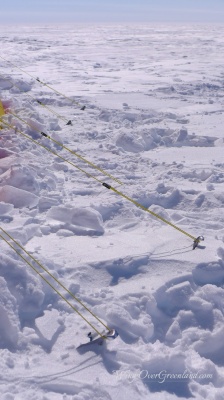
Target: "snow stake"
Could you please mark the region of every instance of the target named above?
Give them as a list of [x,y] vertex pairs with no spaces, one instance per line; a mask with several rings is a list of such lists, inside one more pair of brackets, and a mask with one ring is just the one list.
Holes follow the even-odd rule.
[[[76,308],[52,283],[43,275],[43,271],[52,279],[64,290],[90,314],[103,326],[107,329],[108,334],[114,335],[114,338],[119,336],[112,333],[116,330],[110,328],[94,313],[79,299],[68,289],[46,268],[34,257],[22,246],[8,233],[0,226],[0,230],[7,238],[3,236],[0,231],[0,238],[4,240],[15,252],[19,257],[23,259],[37,274],[41,278],[70,306],[96,333],[99,337],[97,338],[107,339],[107,334],[102,334],[99,329],[94,326],[83,314],[83,313]],[[20,248],[29,258],[28,260],[25,256],[13,246],[13,244]],[[38,267],[42,268],[42,272],[38,270]],[[34,268],[33,262],[38,266]],[[10,239],[13,243],[9,242]]]
[[116,339],[119,335],[119,334],[116,329],[112,328],[112,329],[106,332],[100,334],[102,335],[100,336],[95,333],[89,332],[87,335],[90,341],[86,343],[80,345],[78,348],[79,349],[87,345],[92,345],[96,344],[101,345],[103,344],[103,340],[112,339]]
[[199,236],[194,240],[193,245],[193,251],[197,246],[198,248],[198,244],[201,242],[199,241],[204,241],[204,237],[203,236]]

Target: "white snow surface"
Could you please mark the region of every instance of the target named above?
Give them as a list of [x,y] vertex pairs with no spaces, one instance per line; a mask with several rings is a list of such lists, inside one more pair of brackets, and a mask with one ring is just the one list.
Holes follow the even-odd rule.
[[[18,129],[4,128],[0,132],[0,226],[8,233],[109,327],[118,329],[119,335],[114,341],[105,341],[103,345],[87,346],[81,352],[76,349],[82,343],[88,342],[87,335],[91,329],[18,254],[30,261],[28,255],[15,245],[17,253],[1,238],[7,236],[0,231],[0,400],[149,400],[201,399],[220,400],[224,398],[224,291],[224,108],[224,25],[106,25],[17,27],[5,26],[0,28],[1,55],[23,71],[0,59],[0,98],[8,113],[4,120]],[[206,239],[193,251],[191,238],[154,217],[99,183],[105,182],[195,237],[203,235]],[[121,181],[121,185],[38,133],[38,128]],[[103,326],[51,279],[52,284],[101,332]],[[21,135],[19,130],[100,180],[95,180]],[[37,78],[86,107],[86,111],[38,82]],[[67,120],[72,120],[73,126],[67,125],[57,116],[37,103],[36,98]],[[26,120],[32,127],[26,125],[9,112]]]

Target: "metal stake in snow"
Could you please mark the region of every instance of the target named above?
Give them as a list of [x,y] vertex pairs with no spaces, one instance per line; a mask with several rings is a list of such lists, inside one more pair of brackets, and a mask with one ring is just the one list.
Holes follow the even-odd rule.
[[[105,187],[113,191],[117,194],[136,205],[138,207],[142,209],[158,219],[162,221],[180,232],[189,237],[193,240],[193,250],[199,245],[200,241],[204,241],[204,237],[202,236],[195,237],[177,226],[172,223],[164,218],[145,207],[133,199],[121,192],[116,189],[110,185],[101,181],[101,180],[97,178],[91,174],[68,160],[65,159],[61,156],[56,153],[45,146],[37,142],[19,130],[18,131],[18,132],[31,141],[42,147],[54,155],[58,156],[60,158],[66,162],[70,164],[88,176],[104,186]],[[15,128],[13,126],[0,119],[5,125],[11,128]],[[45,137],[50,138],[50,137],[43,132],[40,133]],[[59,144],[60,143],[54,140],[55,143]],[[104,172],[107,176],[108,174]]]
[[193,250],[197,247],[200,242],[200,241],[204,241],[204,237],[202,236],[200,236],[196,238],[193,243]]
[[[110,328],[100,319],[80,300],[69,290],[52,274],[35,258],[22,246],[8,233],[1,227],[0,228],[3,234],[7,236],[7,239],[0,233],[0,238],[6,242],[15,252],[22,259],[48,284],[69,306],[95,331],[97,335],[103,339],[112,338],[117,338],[118,334],[116,330]],[[107,329],[107,332],[102,334],[80,311],[68,300],[65,297],[58,289],[56,289],[52,283],[42,275],[42,273],[38,271],[36,267],[33,266],[31,262],[33,262],[37,265],[52,279],[62,288],[80,305],[96,319],[103,327]],[[29,260],[22,255],[20,251],[16,250],[13,245],[8,241],[10,240],[26,254],[29,258]],[[115,334],[116,331],[117,336]]]

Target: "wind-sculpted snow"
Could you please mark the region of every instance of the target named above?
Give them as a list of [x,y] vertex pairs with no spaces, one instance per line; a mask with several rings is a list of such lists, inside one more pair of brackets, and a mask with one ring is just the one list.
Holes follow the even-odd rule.
[[[81,234],[86,232],[90,234],[103,234],[104,230],[102,224],[102,218],[100,214],[96,211],[89,209],[80,209],[82,208],[73,209],[69,207],[52,207],[47,214],[48,218],[54,219],[63,223],[65,228],[73,230]],[[80,227],[80,230],[77,230],[77,227]]]
[[[0,400],[55,400],[119,399],[149,400],[205,399],[218,400],[224,398],[223,294],[224,270],[223,186],[224,180],[223,143],[223,62],[224,32],[222,26],[161,26],[157,25],[127,26],[85,26],[31,27],[5,27],[0,29],[1,54],[25,73],[1,59],[0,98],[7,113],[0,125],[0,239]],[[90,326],[34,271],[33,267],[101,332],[98,322],[53,279],[57,279],[107,325],[118,330],[119,337],[100,346],[84,346],[79,352],[75,349],[86,341]],[[105,182],[194,237],[205,235],[205,239],[193,252],[191,239],[103,186]],[[46,134],[121,181],[121,185],[46,137],[41,132]],[[37,82],[36,77],[67,96],[59,95]],[[58,113],[53,114],[38,101]],[[74,125],[65,125],[70,119]],[[39,147],[34,140],[47,148]]]
[[6,203],[12,204],[17,208],[29,207],[31,208],[35,207],[38,203],[38,198],[37,196],[26,191],[15,187],[14,186],[4,185],[0,190],[0,200]]
[[212,147],[215,141],[215,138],[203,137],[198,138],[194,135],[188,135],[187,129],[181,129],[176,131],[172,131],[164,129],[152,128],[147,130],[143,128],[141,133],[138,137],[135,132],[129,132],[127,133],[123,132],[118,135],[116,141],[116,145],[126,151],[130,152],[137,153],[150,150],[160,146],[173,147],[191,146],[198,147]]
[[44,297],[44,293],[42,290],[42,284],[34,275],[29,273],[21,262],[17,259],[13,259],[13,255],[11,251],[9,256],[2,255],[0,271],[1,275],[1,300],[0,304],[1,310],[1,349],[7,349],[15,351],[20,348],[25,346],[25,342],[21,329],[23,327],[24,321],[28,322],[30,320],[33,324],[36,317],[41,313]]
[[39,186],[37,182],[36,181],[33,171],[32,170],[32,174],[29,169],[25,167],[11,167],[11,168],[1,175],[0,182],[1,185],[8,185],[22,189],[32,193],[37,194],[39,191]]

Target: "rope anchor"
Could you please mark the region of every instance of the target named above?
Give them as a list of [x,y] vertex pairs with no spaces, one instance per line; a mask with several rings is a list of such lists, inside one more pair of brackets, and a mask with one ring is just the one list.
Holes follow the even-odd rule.
[[[97,327],[92,324],[87,317],[84,316],[82,312],[77,309],[54,285],[43,275],[43,271],[53,280],[74,300],[90,314],[100,324],[108,331],[108,334],[114,330],[109,327],[93,312],[79,299],[68,289],[64,285],[46,268],[34,257],[21,245],[8,233],[0,226],[0,238],[7,243],[16,254],[41,278],[70,306],[72,310],[76,312],[95,332],[98,335],[104,339],[108,338],[104,336]],[[14,247],[13,244],[19,247],[29,258],[25,257],[21,252]],[[33,261],[42,271],[41,272],[33,265]],[[8,236],[5,239],[4,235]],[[14,243],[12,244],[9,240],[10,240]],[[4,234],[2,236],[1,232]]]
[[198,236],[198,237],[194,239],[193,244],[193,251],[197,246],[198,248],[199,243],[202,241],[204,241],[204,237],[202,236]]

